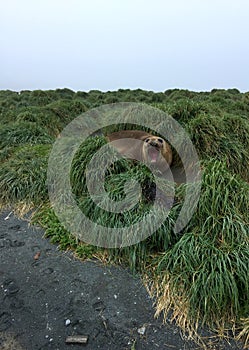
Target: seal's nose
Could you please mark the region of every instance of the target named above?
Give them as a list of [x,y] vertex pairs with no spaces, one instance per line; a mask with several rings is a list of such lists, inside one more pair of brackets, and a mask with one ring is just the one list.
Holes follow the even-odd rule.
[[159,146],[157,142],[153,140],[150,142],[151,147],[152,146],[157,147]]

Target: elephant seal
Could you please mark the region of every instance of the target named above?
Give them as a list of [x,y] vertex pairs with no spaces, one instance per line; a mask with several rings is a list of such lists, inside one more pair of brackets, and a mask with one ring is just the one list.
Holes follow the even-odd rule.
[[[159,171],[164,172],[169,168],[172,163],[172,151],[170,145],[162,138],[140,130],[124,130],[122,131],[114,132],[107,135],[106,138],[108,142],[112,142],[113,147],[117,150],[120,154],[132,159],[135,159],[153,167],[158,169]],[[137,143],[136,140],[141,140]]]

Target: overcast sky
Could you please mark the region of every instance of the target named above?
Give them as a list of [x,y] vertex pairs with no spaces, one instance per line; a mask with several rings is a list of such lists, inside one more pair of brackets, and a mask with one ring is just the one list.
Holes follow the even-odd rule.
[[237,88],[241,91],[249,91],[249,0],[243,0],[41,0],[0,0],[0,89],[22,90],[27,89],[52,89],[66,87],[75,90],[87,91],[95,89],[104,91],[122,88],[138,88],[157,91],[164,91],[170,88],[181,88],[198,91],[209,91],[214,88]]

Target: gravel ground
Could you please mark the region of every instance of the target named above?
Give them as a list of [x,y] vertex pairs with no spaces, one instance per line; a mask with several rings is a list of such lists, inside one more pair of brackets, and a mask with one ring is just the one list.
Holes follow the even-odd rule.
[[[127,269],[111,266],[104,266],[98,262],[90,261],[82,262],[74,258],[70,252],[60,252],[57,246],[50,244],[48,240],[43,238],[43,230],[29,226],[27,222],[19,219],[11,213],[4,211],[0,215],[0,350],[33,350],[37,349],[72,350],[84,349],[91,350],[101,349],[106,350],[141,350],[166,349],[187,350],[199,348],[196,344],[185,338],[178,327],[171,324],[163,326],[161,318],[155,319],[152,301],[138,276],[133,276]],[[221,341],[214,344],[211,349],[238,350],[242,349],[239,344]],[[73,335],[88,335],[88,341],[85,345],[65,343],[66,338]]]

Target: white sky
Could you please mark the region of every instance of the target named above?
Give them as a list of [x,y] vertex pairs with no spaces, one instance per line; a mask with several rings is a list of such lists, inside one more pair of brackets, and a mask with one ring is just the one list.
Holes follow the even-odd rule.
[[0,0],[0,89],[22,90],[27,89],[51,89],[67,87],[72,89],[85,91],[96,89],[104,91],[122,88],[138,88],[157,91],[164,91],[170,88],[181,88],[199,91],[208,91],[214,88],[237,88],[241,91],[249,91],[249,0],[243,0],[41,0]]

